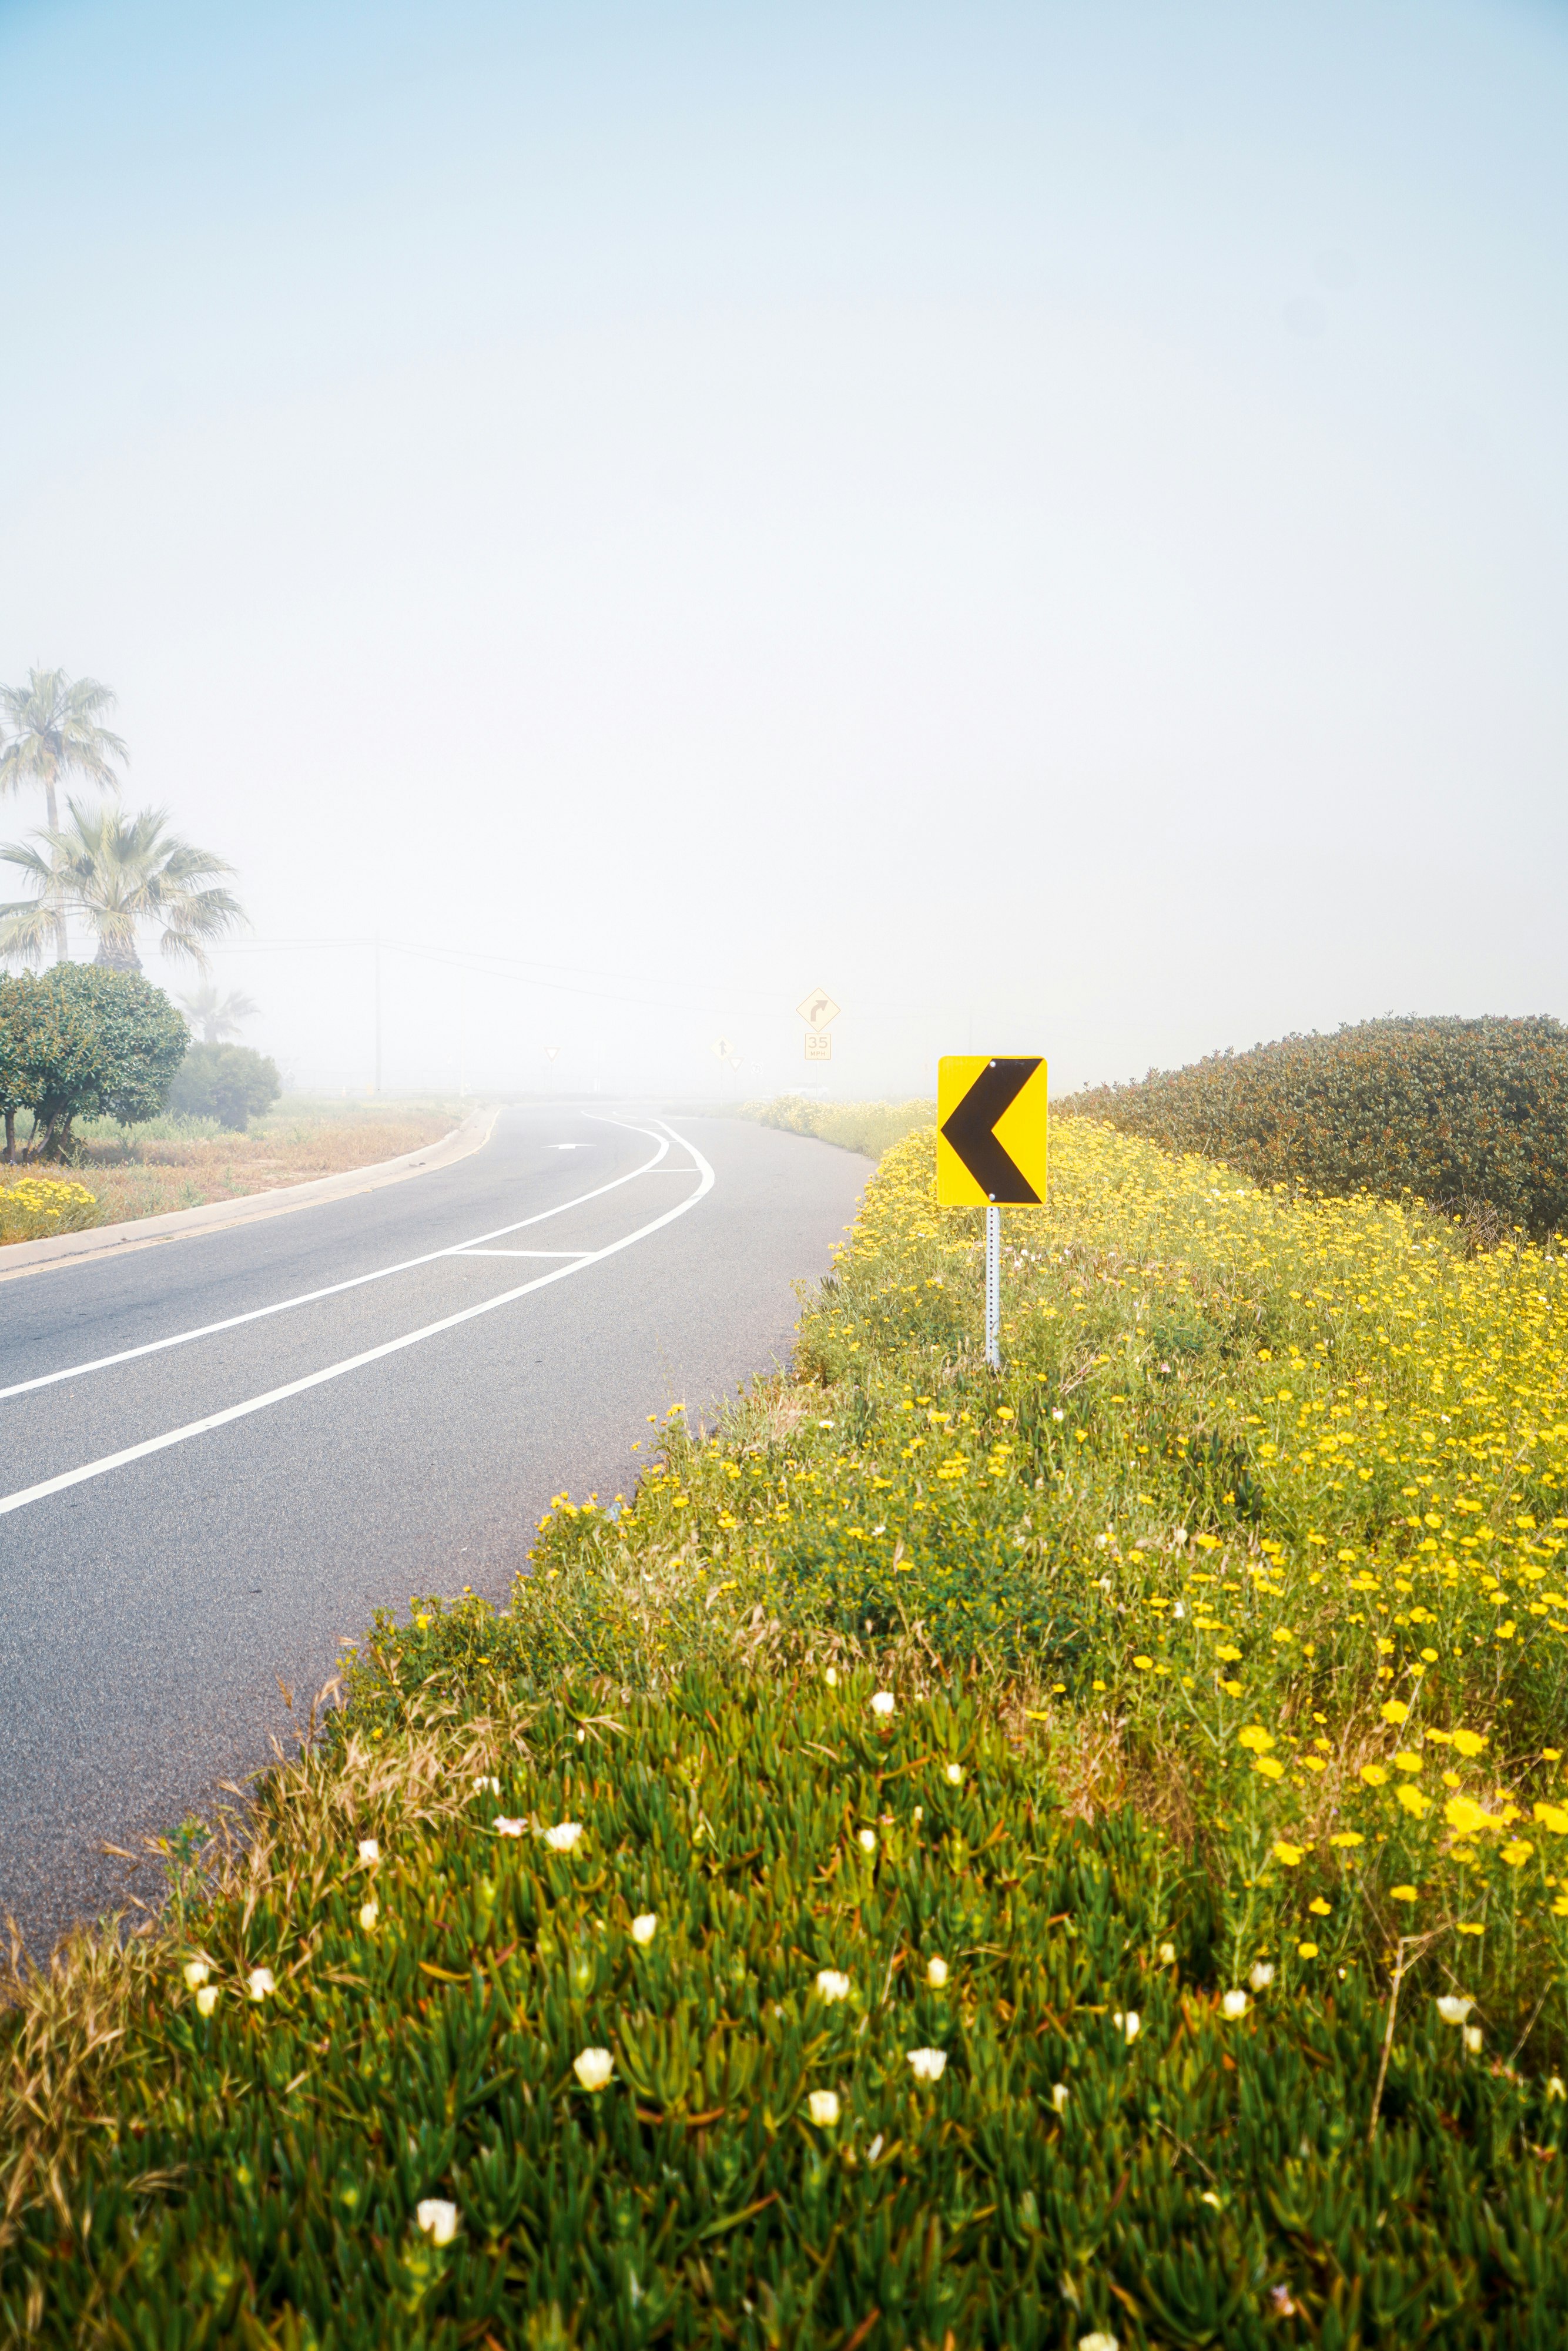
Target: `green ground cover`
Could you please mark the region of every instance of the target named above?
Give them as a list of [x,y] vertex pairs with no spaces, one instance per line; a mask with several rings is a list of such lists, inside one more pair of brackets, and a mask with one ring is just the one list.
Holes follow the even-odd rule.
[[508,1609],[434,1594],[377,1625],[308,1752],[264,1782],[247,1840],[183,1841],[175,1906],[156,1933],[68,1949],[0,2026],[0,2324],[46,2343],[963,2346],[1557,2345],[1568,2328],[1564,2197],[1568,1808],[1562,1779],[1568,1291],[1550,1254],[1521,1244],[1477,1256],[1438,1221],[1372,1200],[1299,1203],[1086,1121],[1060,1131],[1049,1207],[1007,1216],[1005,1373],[983,1367],[978,1217],[932,1207],[929,1129],[896,1145],[802,1331],[794,1374],[758,1385],[707,1432],[667,1420],[629,1498],[557,1497]]

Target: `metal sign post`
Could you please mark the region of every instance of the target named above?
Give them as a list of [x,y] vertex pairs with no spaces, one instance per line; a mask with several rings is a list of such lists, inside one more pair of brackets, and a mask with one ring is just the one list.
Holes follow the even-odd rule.
[[1039,1206],[1044,1200],[1047,1169],[1047,1071],[1043,1058],[969,1056],[943,1056],[938,1064],[937,1198],[939,1205],[986,1207],[985,1341],[988,1366],[999,1372],[1001,1205]]
[[1000,1245],[1001,1214],[999,1207],[991,1204],[986,1209],[986,1358],[990,1368],[999,1371],[1001,1367],[999,1342],[1000,1312]]

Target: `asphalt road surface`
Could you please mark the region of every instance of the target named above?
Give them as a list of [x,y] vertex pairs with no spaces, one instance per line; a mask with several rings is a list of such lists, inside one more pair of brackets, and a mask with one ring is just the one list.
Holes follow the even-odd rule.
[[0,1917],[14,1915],[37,1959],[68,1925],[160,1889],[100,1850],[106,1842],[133,1851],[267,1760],[268,1734],[289,1734],[278,1679],[306,1706],[375,1607],[465,1586],[503,1600],[552,1494],[630,1491],[647,1416],[680,1401],[695,1416],[789,1354],[798,1307],[791,1283],[823,1272],[870,1168],[862,1158],[748,1123],[574,1110],[507,1109],[478,1154],[377,1192],[0,1284]]

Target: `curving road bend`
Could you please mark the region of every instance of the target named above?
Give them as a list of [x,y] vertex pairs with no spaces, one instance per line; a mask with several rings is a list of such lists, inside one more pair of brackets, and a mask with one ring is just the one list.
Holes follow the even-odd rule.
[[821,1274],[871,1168],[863,1158],[743,1121],[664,1119],[628,1110],[506,1110],[481,1152],[401,1184],[242,1227],[0,1283],[0,1917],[14,1916],[36,1959],[73,1922],[157,1888],[101,1847],[132,1850],[266,1760],[268,1736],[288,1733],[279,1679],[306,1704],[377,1605],[404,1607],[412,1592],[472,1587],[502,1601],[553,1492],[627,1489],[648,1416],[680,1401],[697,1413],[789,1353],[798,1277]]

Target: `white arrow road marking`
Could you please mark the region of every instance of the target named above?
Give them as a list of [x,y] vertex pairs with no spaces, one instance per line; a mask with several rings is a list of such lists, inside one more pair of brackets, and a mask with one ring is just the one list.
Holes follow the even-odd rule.
[[1,1516],[305,1393],[486,1314],[557,1281],[575,1275],[642,1240],[686,1213],[714,1187],[715,1173],[695,1146],[686,1143],[700,1180],[692,1195],[644,1225],[598,1249],[535,1277],[532,1280],[261,1395],[0,1499]]

